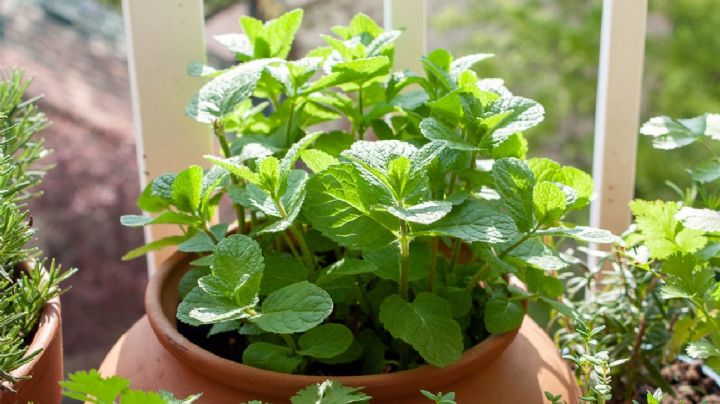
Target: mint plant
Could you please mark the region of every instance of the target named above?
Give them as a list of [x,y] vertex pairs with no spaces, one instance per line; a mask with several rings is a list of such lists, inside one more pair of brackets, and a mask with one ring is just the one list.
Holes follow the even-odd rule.
[[[176,224],[181,233],[129,251],[126,260],[169,245],[197,256],[180,284],[179,329],[205,346],[229,338],[240,339],[242,350],[230,358],[264,369],[308,374],[377,373],[413,368],[425,363],[446,367],[490,334],[510,332],[521,325],[526,300],[537,300],[561,307],[562,285],[553,272],[573,264],[554,248],[564,239],[605,243],[617,240],[610,232],[564,222],[565,213],[587,206],[592,194],[592,180],[585,172],[542,158],[526,159],[527,144],[522,133],[543,121],[544,109],[535,101],[511,94],[500,79],[480,79],[471,67],[493,55],[479,54],[456,58],[443,48],[422,57],[423,72],[393,71],[394,41],[401,33],[382,29],[366,15],[358,15],[346,26],[335,27],[323,38],[327,44],[294,61],[286,59],[303,16],[300,9],[264,23],[246,16],[240,19],[244,34],[229,34],[216,38],[236,55],[237,65],[221,71],[196,63],[188,71],[208,80],[186,107],[189,118],[211,125],[220,146],[220,155],[205,156],[212,168],[193,167],[156,178],[138,197],[138,207],[153,216],[127,215],[120,220],[127,226]],[[222,199],[233,205],[236,223],[212,224],[212,220]],[[510,275],[524,280],[527,291],[510,285]]]
[[41,258],[39,248],[30,246],[36,232],[32,227],[32,219],[26,205],[28,199],[39,194],[34,188],[40,182],[46,170],[37,163],[49,153],[38,133],[48,125],[47,119],[37,108],[36,99],[23,99],[31,80],[25,80],[23,70],[0,72],[0,390],[14,390],[14,384],[19,381],[10,372],[27,363],[42,352],[38,350],[29,352],[29,340],[37,328],[40,315],[47,301],[57,296],[63,292],[59,284],[73,274],[75,270],[62,271],[59,265]]

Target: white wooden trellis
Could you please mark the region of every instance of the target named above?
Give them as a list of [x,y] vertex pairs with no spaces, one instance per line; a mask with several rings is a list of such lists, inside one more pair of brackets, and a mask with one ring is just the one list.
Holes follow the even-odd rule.
[[[201,163],[203,154],[212,152],[213,144],[209,129],[184,117],[184,106],[201,84],[200,80],[186,76],[186,66],[193,61],[205,61],[204,14],[202,0],[122,0],[128,46],[128,58],[140,180],[142,187],[158,174],[180,170],[188,165]],[[633,196],[646,23],[647,0],[604,0],[596,115],[593,175],[596,183],[596,196],[591,209],[591,224],[618,233],[624,231],[631,221],[627,205]],[[398,67],[420,71],[419,56],[426,52],[428,0],[383,0],[386,28],[400,28],[406,31],[397,44],[396,57]],[[145,237],[148,242],[170,234],[172,229],[154,227],[146,230]],[[167,252],[149,256],[148,263],[150,269],[167,256]]]

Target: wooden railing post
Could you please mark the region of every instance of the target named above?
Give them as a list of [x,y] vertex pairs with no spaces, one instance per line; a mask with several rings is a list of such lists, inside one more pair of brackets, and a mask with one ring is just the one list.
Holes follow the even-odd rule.
[[426,0],[384,0],[384,25],[386,29],[400,29],[404,31],[395,44],[395,62],[396,70],[400,70],[409,69],[419,74],[422,72],[422,65],[419,58],[426,53],[427,41],[427,7]]
[[595,127],[593,174],[595,181],[596,198],[591,206],[591,225],[607,229],[619,234],[626,230],[630,223],[631,216],[628,204],[633,197],[634,191],[641,94],[643,73],[644,47],[646,34],[647,0],[604,0],[602,21],[601,44]]
[[[195,122],[184,115],[186,104],[202,83],[200,79],[189,77],[186,73],[186,66],[192,62],[205,60],[204,17],[202,0],[175,0],[171,2],[154,0],[123,0],[122,5],[126,32],[133,115],[136,140],[137,161],[142,188],[155,177],[166,172],[174,172],[202,161],[202,155],[212,152],[213,143],[208,127]],[[145,227],[146,242],[177,233],[176,227]],[[165,251],[147,256],[150,271],[169,254]]]

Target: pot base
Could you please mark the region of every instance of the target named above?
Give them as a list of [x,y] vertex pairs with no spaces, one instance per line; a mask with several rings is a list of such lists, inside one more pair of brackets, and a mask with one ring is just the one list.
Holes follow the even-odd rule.
[[[527,317],[514,340],[490,365],[483,366],[442,388],[443,392],[455,391],[458,403],[539,403],[545,401],[544,390],[554,394],[561,394],[568,403],[576,403],[578,396],[573,374],[559,354],[552,341],[534,321]],[[105,376],[118,375],[131,379],[133,388],[151,390],[166,389],[181,398],[200,392],[204,393],[199,403],[234,403],[256,399],[276,403],[289,402],[289,397],[268,396],[264,397],[254,396],[243,390],[243,381],[238,379],[236,387],[231,387],[206,377],[187,366],[167,350],[158,340],[146,316],[142,316],[117,342],[108,354],[100,367],[100,373]],[[372,403],[412,404],[428,402],[418,391],[426,386],[416,386],[417,392],[413,396],[397,397],[387,401],[374,399]],[[365,389],[366,394],[374,396],[372,389]]]

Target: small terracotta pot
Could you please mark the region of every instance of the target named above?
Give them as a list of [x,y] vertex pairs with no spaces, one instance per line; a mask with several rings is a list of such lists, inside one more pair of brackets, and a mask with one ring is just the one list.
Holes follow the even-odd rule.
[[330,377],[285,374],[254,368],[219,357],[193,344],[177,331],[175,313],[179,302],[178,285],[182,276],[189,268],[188,262],[194,257],[183,253],[176,253],[167,260],[150,280],[146,294],[146,315],[137,322],[119,340],[108,354],[99,370],[104,376],[119,375],[131,379],[133,387],[150,390],[165,389],[180,397],[202,392],[201,403],[236,403],[255,399],[275,403],[285,403],[299,390],[311,384],[321,382],[329,378],[350,386],[365,386],[364,392],[373,397],[372,403],[421,403],[427,401],[419,393],[420,389],[432,391],[455,392],[459,403],[491,402],[496,403],[538,403],[544,400],[544,391],[560,394],[570,403],[577,403],[577,387],[572,373],[547,335],[527,316],[519,329],[502,335],[493,335],[464,353],[458,362],[444,368],[425,366],[411,370],[379,375]]
[[62,343],[60,298],[56,297],[47,302],[40,316],[38,328],[28,349],[28,353],[41,349],[41,353],[33,358],[30,362],[10,372],[15,378],[31,377],[20,381],[13,387],[17,393],[0,391],[0,404],[24,404],[30,402],[42,404],[55,404],[61,402],[62,392],[59,383],[63,378],[63,352]]

